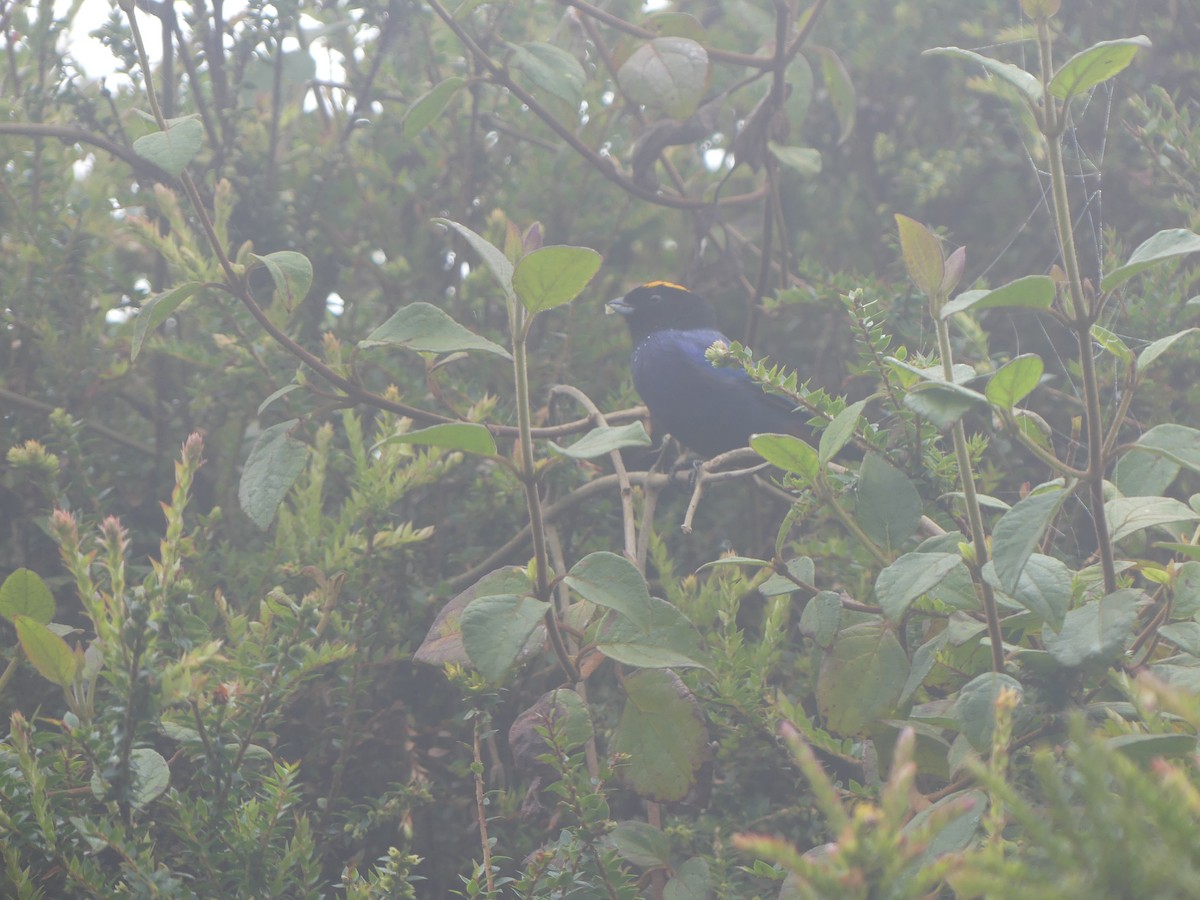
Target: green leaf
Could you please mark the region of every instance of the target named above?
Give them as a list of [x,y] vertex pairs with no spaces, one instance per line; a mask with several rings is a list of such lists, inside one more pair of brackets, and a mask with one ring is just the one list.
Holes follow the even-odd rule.
[[1130,451],[1151,455],[1167,460],[1179,467],[1185,467],[1193,472],[1200,473],[1200,430],[1182,425],[1171,423],[1165,423],[1153,427],[1141,436]]
[[44,624],[26,615],[17,614],[10,617],[16,631],[19,643],[27,658],[39,673],[48,680],[63,688],[70,686],[74,679],[78,663],[78,659],[67,643]]
[[505,594],[477,597],[462,610],[460,625],[463,645],[473,665],[490,682],[500,681],[518,657],[535,628],[541,623],[550,607],[547,603],[528,596]]
[[1173,498],[1158,496],[1141,497],[1119,497],[1105,503],[1105,514],[1108,521],[1111,541],[1116,542],[1136,532],[1147,528],[1200,520],[1200,516],[1188,506]]
[[819,151],[813,148],[788,146],[782,145],[774,141],[768,141],[768,148],[771,153],[782,165],[806,177],[812,177],[818,175],[822,168],[822,159]]
[[620,613],[636,626],[643,629],[649,628],[651,624],[651,599],[645,578],[628,559],[608,551],[595,551],[574,564],[563,580],[565,584],[585,599],[599,606],[615,610]]
[[846,407],[833,418],[821,434],[818,447],[818,459],[822,465],[834,458],[852,439],[867,401],[861,400]]
[[1113,471],[1112,480],[1122,495],[1133,496],[1163,495],[1178,475],[1182,467],[1169,457],[1141,450],[1136,445],[1118,459]]
[[624,426],[609,426],[595,428],[568,448],[550,442],[549,447],[553,452],[575,459],[593,459],[629,447],[650,447],[652,442],[641,421],[636,421]]
[[989,381],[985,389],[985,394],[990,402],[1005,410],[1010,410],[1036,388],[1044,371],[1044,365],[1039,356],[1032,354],[1023,354],[1012,359],[998,370]]
[[1078,53],[1068,60],[1051,79],[1048,92],[1065,101],[1116,75],[1130,64],[1139,49],[1150,47],[1150,41],[1144,34],[1135,37],[1100,42]]
[[[768,597],[794,592],[798,587],[796,582],[776,571],[757,588],[763,596]],[[807,557],[797,557],[787,561],[786,566],[787,571],[798,581],[811,585],[815,579],[815,567],[811,558]]]
[[257,409],[256,414],[260,416],[276,401],[296,390],[302,387],[300,383],[292,382],[276,390],[266,397],[259,405]]
[[397,346],[412,350],[442,354],[461,351],[480,350],[511,360],[509,352],[499,345],[468,330],[437,307],[427,303],[418,302],[404,306],[357,345],[361,349],[385,346]]
[[30,569],[18,568],[7,577],[0,588],[0,615],[11,621],[19,614],[44,625],[50,623],[55,611],[55,603],[53,595],[41,577]]
[[1138,356],[1137,363],[1139,374],[1144,372],[1151,364],[1177,341],[1199,331],[1200,328],[1191,327],[1157,340],[1145,347]]
[[832,591],[821,591],[807,602],[801,615],[799,625],[800,632],[810,638],[822,649],[828,649],[836,636],[841,623],[843,608],[840,596]]
[[648,621],[644,627],[615,612],[602,625],[597,640],[597,649],[606,656],[618,662],[647,669],[656,668],[679,667],[707,668],[700,654],[698,635],[689,620],[673,605],[658,598],[651,598]]
[[1002,79],[1015,87],[1027,101],[1038,102],[1042,97],[1042,86],[1035,76],[1017,66],[970,51],[955,47],[938,47],[924,51],[921,55],[943,55],[975,62],[982,66],[990,73]]
[[264,256],[250,253],[250,258],[262,263],[267,269],[274,283],[276,291],[288,311],[292,311],[305,299],[311,286],[313,275],[312,263],[305,255],[295,251],[278,251]]
[[1104,276],[1101,282],[1101,290],[1110,291],[1141,271],[1164,260],[1200,251],[1200,235],[1185,229],[1167,229],[1158,232],[1137,247],[1126,263]]
[[943,381],[928,381],[917,384],[904,395],[903,402],[906,407],[932,422],[941,430],[946,430],[972,409],[981,406],[986,406],[988,402],[985,396],[973,390],[954,384]]
[[1200,623],[1193,621],[1187,621],[1163,625],[1158,629],[1158,633],[1161,638],[1173,644],[1182,651],[1193,656],[1200,657]]
[[1001,586],[995,572],[994,561],[989,561],[983,568],[982,575],[985,581],[1012,598],[1053,628],[1061,628],[1071,599],[1071,572],[1063,562],[1056,558],[1039,554],[1031,554],[1021,572],[1015,588],[1010,591]]
[[1142,734],[1134,733],[1115,736],[1105,741],[1107,747],[1118,750],[1131,759],[1142,764],[1149,764],[1158,758],[1192,758],[1197,750],[1197,739],[1195,735],[1173,733],[1169,734]]
[[132,772],[132,787],[129,799],[134,809],[142,809],[167,791],[170,781],[170,770],[167,761],[156,751],[150,748],[134,748],[130,755],[130,765]]
[[512,64],[532,85],[563,102],[573,111],[577,110],[582,99],[586,78],[585,70],[574,55],[552,44],[541,42],[531,42],[520,45],[509,44],[513,54]]
[[816,479],[820,466],[817,451],[801,439],[791,435],[781,434],[760,434],[751,436],[750,443],[751,448],[771,464],[802,477],[811,482]]
[[500,285],[508,301],[515,301],[515,293],[512,285],[513,265],[501,250],[466,226],[446,218],[433,218],[433,222],[443,225],[456,231],[481,257]]
[[520,259],[515,268],[512,278],[513,287],[519,299],[529,312],[534,313],[559,306],[575,299],[597,273],[603,258],[595,251],[584,247],[562,246],[549,246],[536,250]]
[[941,242],[933,232],[920,222],[900,214],[896,214],[895,219],[897,223],[903,258],[909,278],[917,288],[929,297],[936,297],[944,278],[944,258]]
[[155,295],[142,306],[135,320],[130,350],[131,361],[136,359],[148,334],[164,322],[182,303],[200,290],[204,285],[199,282],[186,282],[169,290]]
[[375,450],[390,444],[412,444],[435,447],[486,456],[494,456],[497,452],[497,447],[493,436],[486,426],[476,423],[444,423],[417,430],[393,435],[376,443],[371,450]]
[[1093,324],[1090,331],[1092,339],[1101,346],[1104,350],[1120,360],[1123,364],[1128,365],[1133,361],[1133,355],[1130,349],[1118,335],[1097,324]]
[[961,724],[961,731],[976,750],[985,753],[991,750],[995,721],[995,702],[1001,691],[1007,689],[1017,692],[1018,696],[1023,695],[1023,689],[1020,683],[1004,673],[986,672],[972,679],[961,689],[954,705],[955,714]]
[[987,794],[980,789],[951,793],[914,815],[900,831],[903,836],[912,840],[913,834],[919,834],[931,817],[944,815],[955,810],[962,810],[948,820],[932,838],[909,871],[919,871],[943,855],[965,850],[975,838],[988,804]]
[[269,528],[275,517],[278,507],[307,463],[310,450],[306,444],[291,437],[289,433],[298,423],[300,419],[290,419],[267,428],[256,439],[242,472],[238,492],[239,502],[244,512],[262,530]]
[[838,144],[844,143],[853,130],[856,119],[857,107],[856,92],[848,71],[838,54],[828,47],[807,45],[801,49],[807,56],[816,58],[832,106],[839,125]]
[[621,682],[627,695],[625,706],[610,746],[610,753],[628,756],[628,764],[621,769],[624,778],[640,797],[660,802],[681,801],[697,783],[698,774],[711,758],[707,728],[700,705],[676,674],[667,670],[644,670],[629,675]]
[[886,550],[898,547],[913,533],[919,523],[923,508],[920,496],[912,482],[905,474],[885,461],[879,454],[868,452],[860,469],[859,478],[854,490],[854,518],[869,537]]
[[1112,661],[1123,651],[1126,639],[1130,636],[1136,624],[1138,607],[1145,596],[1140,590],[1124,589],[1087,603],[1067,613],[1062,628],[1056,631],[1048,625],[1043,627],[1043,642],[1045,647],[1059,664],[1068,668],[1076,668],[1090,664],[1106,664]]
[[909,701],[933,668],[937,661],[937,654],[947,643],[949,639],[949,632],[943,629],[917,649],[912,658],[911,668],[897,704],[901,706]]
[[701,857],[691,857],[676,868],[673,875],[663,889],[663,900],[708,900],[712,895],[712,882],[707,861]]
[[875,593],[877,601],[887,617],[893,621],[898,621],[913,601],[930,591],[957,567],[962,565],[962,559],[958,554],[910,552],[903,555],[880,572],[875,582]]
[[[449,664],[470,665],[470,659],[463,645],[461,630],[462,611],[478,597],[506,594],[520,595],[531,591],[533,586],[525,569],[517,567],[503,567],[486,574],[443,606],[413,657],[415,661],[440,667]],[[522,651],[522,655],[531,655],[545,638],[535,631]]]
[[132,148],[136,154],[153,163],[174,176],[178,176],[199,151],[203,144],[204,131],[201,122],[194,116],[175,121],[166,131],[158,131],[142,136],[134,141]]
[[635,820],[618,822],[606,839],[620,857],[636,866],[644,868],[659,867],[664,868],[669,865],[670,855],[670,838],[661,828],[657,828],[646,822]]
[[879,618],[845,627],[840,630],[831,648],[823,656],[819,672],[817,690],[818,707],[828,730],[844,736],[863,735],[875,721],[892,715],[909,672],[909,663],[903,648],[890,627]]
[[453,76],[443,80],[421,96],[412,104],[402,120],[402,132],[405,137],[413,138],[430,125],[441,113],[456,94],[466,83],[466,79],[459,76]]
[[993,530],[992,541],[992,553],[997,583],[1004,592],[1013,596],[1017,590],[1020,577],[1030,556],[1041,541],[1046,530],[1068,495],[1068,491],[1056,489],[1047,492],[1031,494],[1020,501],[1001,517]]
[[709,77],[709,60],[705,48],[695,41],[680,37],[664,37],[651,40],[639,47],[618,69],[617,78],[624,93],[634,102],[656,109],[673,118],[685,119],[693,113],[707,90]]
[[1026,276],[995,289],[966,291],[943,305],[939,311],[940,318],[945,319],[956,313],[970,309],[977,311],[998,308],[1049,309],[1055,296],[1055,284],[1048,276]]

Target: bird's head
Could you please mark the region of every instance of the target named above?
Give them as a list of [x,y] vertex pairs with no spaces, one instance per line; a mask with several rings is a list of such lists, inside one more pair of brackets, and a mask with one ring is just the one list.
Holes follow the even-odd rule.
[[679,285],[664,281],[653,281],[635,288],[624,296],[607,302],[607,311],[614,312],[625,318],[635,343],[655,331],[668,330],[719,329],[715,312],[707,300]]

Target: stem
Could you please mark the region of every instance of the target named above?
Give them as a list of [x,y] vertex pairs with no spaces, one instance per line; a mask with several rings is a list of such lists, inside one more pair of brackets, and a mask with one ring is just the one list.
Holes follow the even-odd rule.
[[[993,671],[1002,672],[1004,668],[1004,652],[998,612],[992,588],[979,574],[988,559],[988,551],[981,508],[978,501],[964,427],[960,418],[953,426],[952,436],[975,555],[975,560],[972,567],[981,591],[992,653]],[[953,383],[953,361],[948,322],[938,314],[936,298],[931,311],[935,324],[945,379],[949,385]]]
[[1089,488],[1089,506],[1097,541],[1097,552],[1100,558],[1106,594],[1117,590],[1115,563],[1104,510],[1103,477],[1105,465],[1104,440],[1098,378],[1093,357],[1090,331],[1096,317],[1085,296],[1074,241],[1065,169],[1062,156],[1060,114],[1048,89],[1051,70],[1051,39],[1047,21],[1044,17],[1037,20],[1039,54],[1043,83],[1045,87],[1042,129],[1046,141],[1056,234],[1067,278],[1073,313],[1070,321],[1075,331],[1079,352],[1084,400],[1084,421],[1088,451],[1088,463],[1084,480]]
[[477,710],[474,718],[473,741],[473,765],[477,818],[482,850],[482,863],[489,897],[496,895],[491,856],[491,847],[488,833],[485,806],[481,737],[482,729],[481,720],[483,715],[482,711]]

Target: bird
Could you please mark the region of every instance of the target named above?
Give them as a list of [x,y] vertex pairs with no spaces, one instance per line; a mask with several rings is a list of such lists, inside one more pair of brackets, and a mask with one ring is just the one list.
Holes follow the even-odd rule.
[[704,297],[670,281],[650,281],[607,303],[607,310],[622,316],[629,327],[633,345],[631,367],[635,389],[649,410],[654,434],[669,433],[689,450],[707,459],[748,444],[752,433],[785,433],[803,437],[808,432],[803,418],[786,399],[767,393],[739,368],[716,368],[704,354],[714,342],[731,342],[720,330],[714,309]]

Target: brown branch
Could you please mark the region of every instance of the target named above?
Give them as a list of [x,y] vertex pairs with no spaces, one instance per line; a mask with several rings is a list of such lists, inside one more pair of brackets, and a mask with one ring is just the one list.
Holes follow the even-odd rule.
[[73,127],[22,122],[0,122],[0,135],[36,137],[52,137],[68,143],[84,143],[97,147],[129,164],[135,171],[161,182],[172,184],[176,182],[176,178],[162,168],[137,154],[130,148],[114,142],[104,136]]

